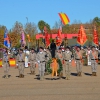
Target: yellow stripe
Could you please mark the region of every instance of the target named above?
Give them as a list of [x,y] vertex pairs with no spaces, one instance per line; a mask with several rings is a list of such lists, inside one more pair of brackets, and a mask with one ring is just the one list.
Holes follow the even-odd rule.
[[13,65],[16,63],[14,62],[16,61],[10,61],[10,65],[14,64]]
[[68,20],[63,12],[62,14],[61,12],[61,15],[66,25],[67,23],[68,25]]

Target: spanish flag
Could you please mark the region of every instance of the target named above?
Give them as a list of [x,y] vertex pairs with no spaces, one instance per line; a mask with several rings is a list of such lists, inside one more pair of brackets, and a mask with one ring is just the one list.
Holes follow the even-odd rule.
[[68,17],[65,13],[58,13],[63,24],[65,25],[69,23],[70,21]]
[[95,27],[94,29],[93,36],[93,40],[94,44],[98,46],[99,45],[98,40],[98,35]]

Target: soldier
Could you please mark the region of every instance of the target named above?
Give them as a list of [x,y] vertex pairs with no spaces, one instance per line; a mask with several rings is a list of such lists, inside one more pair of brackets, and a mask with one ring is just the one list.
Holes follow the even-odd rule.
[[48,48],[45,50],[47,56],[46,59],[47,61],[51,59],[51,57],[52,59],[51,54]]
[[31,76],[33,74],[34,76],[35,72],[35,68],[36,58],[36,54],[34,49],[31,49],[31,53],[29,55],[29,62],[30,66]]
[[45,66],[46,56],[45,58],[46,54],[41,46],[39,49],[39,53],[38,51],[36,59],[38,63],[39,69],[40,80],[43,80],[44,78]]
[[82,53],[80,47],[77,47],[76,50],[74,57],[76,58],[74,58],[76,62],[76,64],[77,76],[81,76],[82,68],[82,62],[83,64],[82,57]]
[[44,57],[46,57],[45,70],[45,75],[48,74],[46,67],[48,62],[52,57],[51,58],[51,54],[48,48],[46,49],[44,49],[44,50],[46,54],[46,56]]
[[[62,64],[62,68],[63,66],[63,60],[62,49],[60,47],[59,50],[57,50],[55,57],[55,58],[60,59],[60,60]],[[60,74],[59,72],[59,78],[61,78],[63,73],[62,74],[62,70]],[[59,66],[58,64],[58,68],[59,70]]]
[[72,55],[72,52],[71,52],[69,47],[67,47],[65,51],[64,53],[63,51],[63,58],[64,62],[63,73],[63,77],[65,74],[66,80],[70,79],[71,67],[71,63],[72,57],[71,59]]
[[98,57],[98,53],[95,48],[96,47],[92,47],[92,50],[90,54],[89,55],[91,62],[92,75],[93,76],[98,76],[96,75],[97,69]]
[[8,75],[10,66],[9,61],[10,55],[9,57],[7,50],[4,54],[3,58],[3,62],[4,74],[6,74],[2,77],[5,78],[9,78]]
[[62,49],[60,47],[57,53],[56,52],[55,58],[62,60],[60,61],[63,62],[63,60]]
[[19,72],[19,78],[24,78],[24,70],[25,58],[25,54],[24,54],[22,49],[20,49],[19,51],[19,55],[18,53],[16,60],[17,62],[16,66],[17,65]]

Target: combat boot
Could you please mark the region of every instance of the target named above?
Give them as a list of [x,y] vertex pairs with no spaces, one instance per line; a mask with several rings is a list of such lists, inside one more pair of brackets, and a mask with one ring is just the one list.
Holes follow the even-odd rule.
[[41,81],[43,81],[43,77],[41,75],[40,80]]
[[80,76],[80,73],[78,71],[77,76]]
[[32,70],[30,74],[32,75]]
[[82,76],[81,73],[82,72],[80,72],[79,76]]
[[94,72],[93,71],[91,76],[94,76]]
[[20,78],[23,76],[20,74],[19,77]]
[[68,76],[67,74],[65,79],[68,80],[69,79]]
[[35,71],[31,72],[34,74],[32,75],[35,75]]
[[6,75],[5,75],[3,76],[2,77],[2,78],[6,78]]
[[25,78],[24,77],[23,73],[21,78]]
[[94,72],[94,76],[97,76],[96,72]]

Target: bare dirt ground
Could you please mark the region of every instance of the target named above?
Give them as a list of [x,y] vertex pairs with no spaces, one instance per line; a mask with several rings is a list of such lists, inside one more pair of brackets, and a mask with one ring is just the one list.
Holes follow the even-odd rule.
[[25,78],[20,78],[16,77],[20,74],[18,74],[18,69],[12,68],[10,68],[9,75],[11,75],[12,76],[8,79],[5,79],[1,77],[4,75],[3,68],[0,68],[0,100],[100,100],[100,66],[99,64],[98,69],[97,77],[93,76],[95,77],[90,76],[91,72],[91,67],[84,66],[83,68],[82,77],[77,77],[75,73],[76,73],[76,69],[74,66],[72,69],[71,79],[69,80],[60,79],[56,80],[50,80],[48,79],[52,76],[50,75],[46,75],[45,78],[47,78],[43,81],[41,81],[37,79],[36,78],[38,74],[38,68],[36,68],[36,75],[30,75],[30,70],[29,68],[25,68]]

